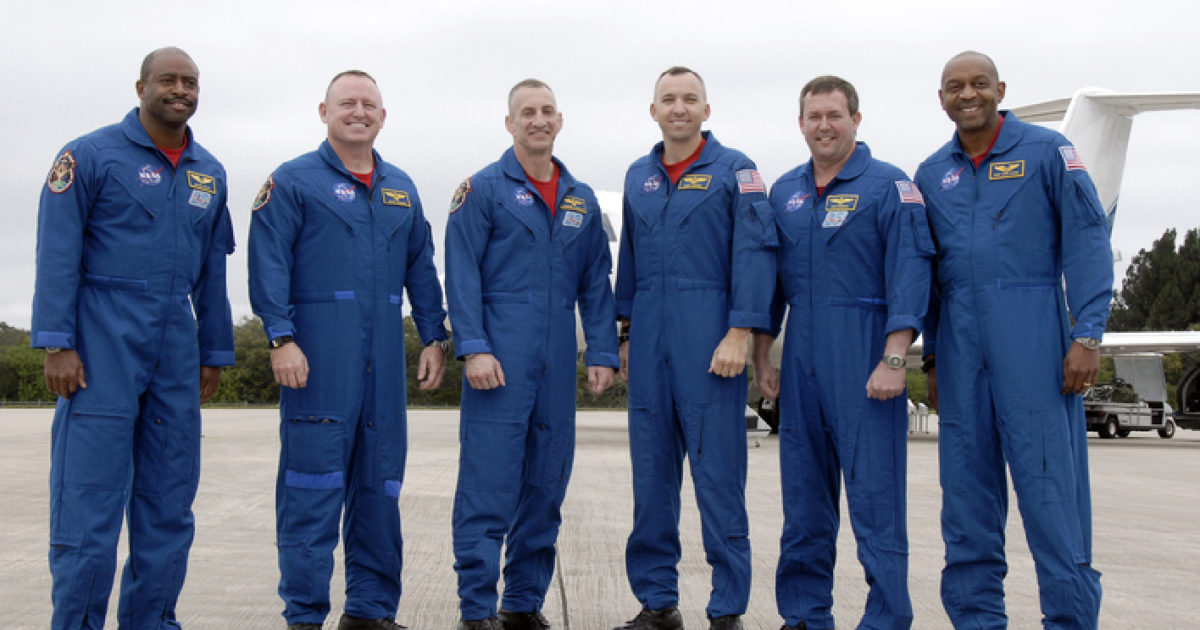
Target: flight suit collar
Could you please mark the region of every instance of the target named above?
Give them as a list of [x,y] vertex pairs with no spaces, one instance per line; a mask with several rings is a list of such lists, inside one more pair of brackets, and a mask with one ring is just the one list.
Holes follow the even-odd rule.
[[[549,223],[548,209],[534,205],[522,208],[516,208],[506,200],[501,205],[506,208],[533,233],[543,235],[562,219],[561,215],[555,215],[555,224]],[[504,176],[515,186],[523,186],[536,198],[540,198],[536,188],[528,179],[523,167],[517,158],[514,149],[510,147],[501,157],[499,164]],[[575,186],[576,181],[561,161],[552,155],[552,160],[558,169],[559,181],[556,193],[557,198],[553,200],[542,200],[546,205],[559,204],[563,197]],[[501,194],[509,194],[508,190]]]
[[[1012,112],[1008,110],[999,111],[1004,117],[1004,122],[1000,129],[999,134],[988,155],[1000,155],[1009,151],[1018,145],[1023,135],[1025,124]],[[952,154],[960,159],[970,162],[972,158],[963,150],[957,131],[955,131],[950,144]]]
[[[135,107],[125,116],[120,125],[123,133],[133,143],[159,154],[162,153],[149,137],[139,118],[140,108]],[[184,151],[181,155],[179,161],[180,165],[189,158],[194,149],[195,144],[191,129],[188,125],[185,129],[185,134],[187,139]],[[163,159],[169,163],[164,155]]]
[[[353,184],[358,185],[362,184],[360,179],[345,167],[341,159],[331,145],[327,138],[322,143],[318,149],[318,153],[321,157],[330,167],[349,178]],[[374,164],[373,173],[373,188],[377,187],[384,175],[384,163],[378,152],[372,148],[372,155]]]
[[[702,131],[701,134],[704,139],[705,143],[701,153],[693,164],[689,166],[686,172],[690,172],[695,168],[709,164],[715,160],[722,149],[721,145],[714,136],[711,131]],[[652,148],[651,155],[653,164],[665,174],[666,170],[663,166],[663,156],[665,143],[661,140]]]

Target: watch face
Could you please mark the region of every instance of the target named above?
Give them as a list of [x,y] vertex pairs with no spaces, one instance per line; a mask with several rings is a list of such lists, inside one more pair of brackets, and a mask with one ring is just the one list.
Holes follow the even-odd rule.
[[885,358],[888,366],[893,369],[900,369],[906,367],[906,358],[899,355],[891,355]]

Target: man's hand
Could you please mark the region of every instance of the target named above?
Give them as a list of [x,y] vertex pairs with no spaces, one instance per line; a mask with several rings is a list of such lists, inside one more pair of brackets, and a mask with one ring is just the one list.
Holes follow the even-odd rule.
[[927,373],[927,397],[930,403],[930,406],[937,410],[938,407],[938,396],[937,373],[937,367],[931,367]]
[[306,356],[295,342],[289,342],[277,348],[272,349],[270,353],[270,360],[273,374],[276,382],[282,386],[294,389],[306,388],[309,369]]
[[506,385],[503,370],[498,360],[491,353],[478,353],[470,356],[465,362],[464,373],[471,387],[478,390],[489,390]]
[[420,390],[431,390],[439,388],[442,383],[445,372],[445,359],[443,350],[436,345],[425,346],[419,357],[417,377]]
[[877,400],[887,400],[900,395],[904,390],[906,383],[906,369],[894,369],[887,366],[885,362],[879,361],[869,378],[866,387],[868,397]]
[[754,336],[754,345],[753,362],[755,374],[755,384],[762,395],[766,398],[772,400],[778,399],[780,392],[779,372],[770,361],[769,354],[771,345],[775,342],[771,335],[757,332]]
[[201,403],[206,403],[217,391],[219,386],[222,373],[222,368],[218,366],[202,366],[200,368],[200,377],[199,384]]
[[53,393],[64,398],[68,398],[78,389],[86,389],[87,385],[83,365],[78,353],[72,349],[64,349],[57,352],[46,354],[44,365],[44,376],[46,387]]
[[628,383],[628,364],[629,342],[627,341],[620,343],[618,352],[620,368],[618,373],[622,381]]
[[713,353],[708,372],[725,378],[736,377],[744,371],[746,365],[748,341],[750,334],[750,328],[730,328]]
[[1094,384],[1099,368],[1099,350],[1090,350],[1079,343],[1073,342],[1063,362],[1063,385],[1061,393],[1065,395],[1069,393],[1082,394]]
[[597,366],[588,366],[587,370],[588,378],[588,389],[591,394],[598,395],[602,393],[612,386],[614,379],[614,371],[611,367]]

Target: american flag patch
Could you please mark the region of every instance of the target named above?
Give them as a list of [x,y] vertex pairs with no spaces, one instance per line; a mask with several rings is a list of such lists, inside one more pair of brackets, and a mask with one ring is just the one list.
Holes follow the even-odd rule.
[[1069,145],[1059,146],[1059,151],[1065,163],[1067,170],[1087,170],[1085,165],[1079,154],[1077,149],[1073,146]]
[[738,183],[739,193],[744,194],[754,192],[765,193],[766,189],[765,184],[757,170],[749,169],[736,171],[736,179]]
[[895,184],[899,192],[902,203],[915,203],[925,205],[923,197],[918,187],[913,182],[906,180],[898,180]]

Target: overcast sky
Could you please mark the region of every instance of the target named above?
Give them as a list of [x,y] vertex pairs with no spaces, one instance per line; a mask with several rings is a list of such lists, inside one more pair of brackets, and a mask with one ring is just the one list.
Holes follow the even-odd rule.
[[[316,111],[330,76],[349,67],[367,70],[378,80],[389,117],[376,145],[383,158],[410,172],[418,187],[440,254],[449,199],[460,180],[498,157],[512,142],[503,125],[507,89],[521,78],[538,77],[553,86],[565,121],[555,151],[576,176],[601,191],[620,191],[625,168],[660,138],[648,112],[655,77],[675,63],[692,67],[706,79],[712,113],[707,125],[722,142],[754,158],[768,183],[809,156],[796,125],[798,91],[809,78],[834,73],[852,81],[860,92],[863,120],[858,133],[876,155],[912,173],[922,159],[950,138],[954,128],[937,104],[936,88],[943,63],[956,52],[973,48],[992,55],[1009,87],[1004,105],[1017,106],[1067,96],[1087,85],[1128,92],[1200,91],[1200,49],[1195,2],[1051,2],[888,1],[830,2],[727,0],[720,2],[589,1],[427,2],[9,2],[0,26],[0,64],[6,97],[0,99],[0,321],[28,329],[34,274],[37,198],[55,154],[68,140],[121,119],[136,103],[134,83],[144,53],[166,44],[189,51],[201,70],[201,102],[192,123],[196,138],[226,165],[238,250],[230,260],[229,287],[235,318],[248,314],[245,249],[250,201],[275,166],[318,145],[326,133]],[[1126,262],[1169,227],[1200,227],[1196,196],[1186,192],[1199,171],[1200,110],[1143,114],[1135,119],[1114,239]]]

